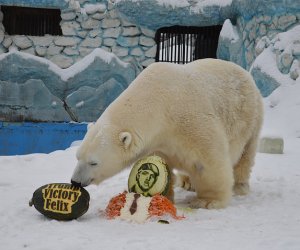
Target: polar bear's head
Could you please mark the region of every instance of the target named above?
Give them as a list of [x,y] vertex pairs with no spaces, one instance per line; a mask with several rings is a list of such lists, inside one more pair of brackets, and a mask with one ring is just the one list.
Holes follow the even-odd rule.
[[135,156],[139,154],[136,147],[138,143],[133,136],[131,132],[125,130],[120,130],[119,126],[115,126],[111,124],[106,124],[98,120],[95,124],[89,127],[81,145],[78,150],[76,155],[78,162],[72,176],[72,183],[76,185],[85,186],[92,184],[97,184],[121,171],[124,167],[128,166],[135,157]]

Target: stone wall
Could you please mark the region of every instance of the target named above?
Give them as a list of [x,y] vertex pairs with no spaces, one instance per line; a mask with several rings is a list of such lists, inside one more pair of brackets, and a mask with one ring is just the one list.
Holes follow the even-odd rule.
[[[238,24],[241,30],[242,34],[243,43],[245,48],[245,58],[248,69],[251,66],[254,60],[263,50],[268,44],[277,34],[285,31],[290,29],[294,26],[300,23],[300,9],[298,14],[287,14],[270,16],[268,15],[262,15],[254,16],[251,20],[247,21],[242,18],[238,18]],[[290,54],[288,57],[284,56],[280,56],[281,52],[277,55],[281,58],[278,65],[280,68],[282,73],[287,73],[291,65]],[[285,58],[288,60],[286,62]]]
[[47,35],[42,37],[19,35],[11,36],[5,33],[5,28],[2,23],[4,13],[0,12],[0,54],[9,51],[12,47],[20,51],[48,59],[62,68],[67,68],[77,62],[90,53],[96,48],[101,48],[116,55],[121,59],[125,61],[134,60],[144,67],[155,61],[156,49],[156,45],[154,40],[155,32],[149,29],[141,27],[127,21],[125,17],[121,18],[119,12],[110,1],[101,3],[88,3],[87,1],[70,1],[66,7],[61,9],[61,27],[63,36],[55,36]]
[[[14,0],[14,5],[28,7],[60,8],[61,12],[61,22],[62,36],[46,35],[42,37],[19,35],[10,36],[6,33],[3,24],[3,14],[0,9],[0,121],[95,121],[108,105],[126,88],[142,69],[155,61],[156,50],[155,33],[157,29],[174,25],[191,26],[200,26],[223,25],[219,41],[217,57],[234,62],[251,71],[263,95],[267,96],[280,85],[279,81],[257,67],[253,69],[254,62],[270,46],[276,58],[274,67],[293,80],[299,79],[300,69],[300,38],[295,38],[292,45],[285,45],[280,39],[284,32],[300,26],[300,11],[297,1],[285,0],[230,0],[218,1],[187,1],[123,0]],[[0,5],[11,5],[11,0],[0,0]],[[71,77],[64,77],[76,71]],[[55,73],[50,69],[56,68]]]
[[[257,14],[249,19],[242,16],[237,18],[235,25],[229,21],[225,22],[219,42],[218,51],[218,58],[235,62],[251,72],[263,96],[268,96],[281,84],[280,80],[276,79],[274,73],[277,71],[284,75],[288,75],[289,79],[294,81],[299,77],[300,71],[300,37],[291,34],[293,29],[295,34],[299,34],[300,24],[300,8],[298,13],[285,13],[270,15]],[[269,58],[271,61],[274,60],[273,70],[268,73],[261,71],[261,66],[255,65],[255,60],[268,48],[270,49],[270,53],[274,55],[275,60]],[[222,34],[227,32],[232,34]],[[284,41],[289,39],[289,43]]]

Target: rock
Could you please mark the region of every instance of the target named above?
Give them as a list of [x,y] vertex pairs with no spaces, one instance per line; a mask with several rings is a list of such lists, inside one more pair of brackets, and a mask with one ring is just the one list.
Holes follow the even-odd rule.
[[63,47],[57,46],[56,46],[53,44],[52,44],[48,47],[47,52],[47,54],[48,56],[52,56],[60,54],[63,49]]
[[295,80],[299,77],[300,71],[300,61],[299,61],[296,59],[295,59],[292,64],[291,68],[290,69],[290,75],[291,79]]
[[260,36],[263,36],[267,34],[267,29],[265,24],[260,24],[259,28],[259,32]]
[[257,38],[256,30],[254,27],[249,33],[249,40],[251,41],[255,40],[256,36]]
[[36,45],[35,50],[37,55],[43,57],[46,55],[47,51],[47,47],[37,46]]
[[115,54],[106,52],[102,49],[98,48],[93,51],[93,55],[96,55],[89,66],[83,69],[77,74],[73,77],[68,80],[68,89],[65,93],[68,95],[75,91],[79,88],[83,86],[87,86],[97,88],[103,83],[107,81],[111,78],[114,78],[126,88],[132,81],[140,71],[134,64],[125,63],[118,58]]
[[47,36],[31,36],[29,37],[32,41],[35,46],[41,46],[46,47],[50,45],[53,41],[54,37],[49,35],[45,35]]
[[288,14],[290,15],[284,15],[280,17],[279,17],[277,26],[278,26],[279,29],[284,30],[296,22],[296,20],[297,20],[295,15]]
[[254,59],[254,56],[252,50],[247,50],[246,55],[247,64],[250,65],[251,65]]
[[95,29],[97,30],[92,30],[89,32],[89,36],[93,38],[94,38],[101,35],[102,31],[101,29]]
[[25,53],[32,54],[30,55],[35,55],[35,49],[32,47],[22,50],[21,51]]
[[84,29],[88,29],[89,30],[94,29],[98,29],[100,26],[100,22],[98,20],[90,18],[90,19],[87,20],[81,23],[81,27]]
[[[1,44],[4,39],[5,35],[4,36],[4,31],[0,29],[0,42]],[[1,14],[1,10],[0,12]]]
[[290,69],[291,66],[294,59],[291,53],[285,51],[279,55],[277,63],[278,68],[281,72],[281,73],[285,74],[289,73]]
[[75,48],[67,47],[62,51],[67,55],[70,56],[79,55],[79,51]]
[[155,59],[147,59],[140,64],[145,67],[146,67],[155,62]]
[[114,46],[116,43],[116,39],[110,38],[104,38],[103,43],[103,45],[110,47]]
[[72,36],[76,35],[76,31],[80,30],[81,28],[80,29],[80,24],[78,22],[74,21],[70,22],[62,22],[61,26],[62,32],[63,35],[68,36]]
[[83,40],[80,46],[83,47],[88,47],[95,48],[100,47],[102,42],[102,38],[98,37],[94,37],[96,38],[87,38]]
[[121,20],[122,26],[125,27],[134,27],[137,26],[133,23],[127,20],[126,17],[123,17]]
[[80,55],[83,57],[84,57],[91,53],[93,50],[92,48],[82,47],[80,47],[79,50]]
[[279,83],[271,76],[260,70],[261,69],[257,67],[253,67],[250,72],[252,75],[258,88],[260,91],[263,97],[267,97],[268,96],[279,86],[280,86],[280,83]]
[[[0,72],[6,72],[6,74],[0,74],[0,105],[5,104],[8,109],[0,108],[0,116],[5,117],[10,121],[28,120],[45,121],[68,121],[72,120],[87,121],[91,121],[96,120],[107,106],[130,84],[141,70],[133,64],[123,62],[113,54],[107,52],[102,49],[95,49],[95,54],[93,59],[88,66],[81,62],[76,66],[69,69],[65,69],[63,75],[59,75],[61,71],[55,70],[55,66],[43,58],[24,56],[22,52],[17,51],[8,53],[0,59]],[[59,54],[55,57],[51,57],[53,61],[66,62],[67,57],[62,58]],[[93,88],[89,96],[83,94],[84,88]],[[9,90],[2,91],[2,82],[13,88]],[[68,112],[64,111],[64,104],[62,100],[64,100],[68,96],[66,103]],[[70,77],[63,79],[60,77],[71,74]],[[78,72],[74,72],[74,68],[81,68]],[[71,50],[70,46],[63,51]],[[80,89],[76,98],[75,92]],[[68,65],[60,65],[65,68]],[[22,90],[18,87],[22,85]],[[23,88],[25,85],[30,87]],[[29,83],[23,84],[29,80]],[[74,102],[70,102],[71,98]]]
[[85,38],[86,37],[88,32],[84,30],[82,31],[77,31],[77,35],[81,38]]
[[111,19],[105,18],[107,19],[103,19],[102,22],[102,28],[114,28],[120,26],[121,23],[119,19]]
[[112,48],[112,52],[118,56],[121,57],[127,56],[128,54],[128,49],[123,47],[117,46],[116,46]]
[[12,42],[13,42],[11,37],[9,36],[5,36],[4,40],[3,40],[2,44],[5,48],[9,48],[11,46]]
[[54,44],[58,46],[73,46],[78,44],[80,40],[80,39],[73,37],[59,37],[54,40]]
[[0,8],[0,20],[1,24],[3,20],[3,14]]
[[145,52],[145,56],[147,57],[154,58],[156,55],[157,50],[157,46],[156,45],[154,46]]
[[32,46],[32,41],[27,37],[23,35],[15,35],[17,36],[12,36],[13,41],[15,45],[21,49],[26,49]]
[[148,29],[143,27],[141,27],[141,30],[144,35],[148,37],[154,38],[155,36],[155,31],[153,30]]
[[284,142],[283,138],[279,137],[264,137],[262,138],[261,138],[259,143],[258,152],[262,153],[277,154],[283,154],[284,146]]
[[132,47],[137,46],[139,42],[139,38],[137,37],[125,37],[121,36],[117,38],[117,44],[118,44],[123,47]]
[[108,5],[107,6],[108,10],[111,10],[115,8],[115,1],[113,0],[114,1],[110,1],[112,0],[108,1]]
[[17,83],[21,84],[31,79],[38,79],[42,81],[51,93],[59,98],[63,98],[66,86],[59,76],[53,71],[49,67],[49,61],[43,58],[32,56],[24,56],[25,53],[15,51],[5,54],[7,55],[0,60],[0,72],[6,72],[6,74],[0,74],[0,80],[5,81],[12,83]]
[[263,22],[266,24],[270,24],[272,21],[272,20],[271,16],[266,16],[268,15],[264,16]]
[[292,49],[292,53],[295,57],[296,56],[300,57],[300,40],[296,42],[294,42]]
[[256,56],[259,56],[257,55],[261,54],[262,51],[269,46],[270,42],[269,38],[266,36],[263,37],[258,41],[256,46],[255,49]]
[[143,46],[151,47],[155,45],[156,44],[154,40],[154,39],[148,37],[142,36],[141,36],[139,40],[139,44]]
[[144,55],[144,54],[143,50],[139,47],[135,47],[137,48],[132,49],[130,53],[131,55],[136,56],[140,56]]
[[101,20],[105,18],[106,17],[106,13],[97,13],[93,15],[92,14],[92,18],[100,21]]
[[105,29],[103,34],[103,38],[116,38],[120,36],[121,32],[121,27],[116,27],[118,28],[111,28]]
[[94,88],[86,86],[80,88],[68,96],[67,95],[66,102],[67,104],[76,116],[79,122],[91,122],[97,120],[102,113],[106,108],[115,98],[119,96],[120,93],[124,91],[124,86],[113,78],[112,78],[102,84],[100,84],[98,88]]
[[80,12],[80,3],[78,1],[74,0],[70,0],[68,1],[69,5],[68,8],[74,11],[79,12]]
[[102,49],[108,52],[112,52],[112,51],[111,47],[102,46],[101,49]]
[[[34,79],[28,79],[25,83],[21,83],[0,81],[0,89],[3,91],[0,91],[0,104],[2,107],[0,111],[0,117],[6,117],[8,121],[14,120],[15,121],[21,121],[30,119],[32,121],[70,121],[70,117],[64,108],[63,103],[60,99],[50,93],[48,89],[45,85],[43,81]],[[6,97],[7,93],[9,96],[9,98]],[[54,102],[56,105],[52,106]]]
[[136,27],[125,27],[124,26],[122,35],[125,36],[131,37],[136,36],[141,34],[141,31]]
[[62,20],[69,21],[73,20],[75,19],[77,15],[76,16],[76,12],[69,12],[65,13],[62,13],[61,16]]
[[90,18],[86,13],[82,12],[81,15],[79,15],[76,19],[76,20],[78,23],[82,23],[86,21]]
[[0,55],[7,52],[7,49],[4,47],[0,45]]
[[70,67],[73,63],[73,62],[72,58],[71,58],[67,56],[61,55],[57,55],[50,58],[50,60],[61,68],[65,69],[66,68]]
[[104,4],[98,3],[100,4],[85,4],[84,7],[85,12],[89,15],[92,15],[98,12],[101,13],[105,12],[106,10],[106,5]]
[[109,10],[108,13],[108,17],[114,19],[119,18],[119,13],[117,9],[111,9],[113,10]]

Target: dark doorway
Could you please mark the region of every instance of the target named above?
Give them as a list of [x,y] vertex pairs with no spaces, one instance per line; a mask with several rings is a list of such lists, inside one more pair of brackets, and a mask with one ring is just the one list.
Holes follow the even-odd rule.
[[62,35],[60,24],[61,18],[59,9],[53,9],[31,8],[24,7],[6,6],[1,6],[1,10],[3,13],[3,23],[6,32],[10,35],[21,35],[40,36],[44,36],[45,34],[56,35]]
[[183,64],[193,61],[197,59],[206,58],[216,58],[216,54],[218,43],[219,36],[222,26],[218,24],[217,26],[197,27],[174,26],[161,28],[157,30],[155,39],[157,44],[157,48],[156,59],[157,62],[172,62],[176,63]]

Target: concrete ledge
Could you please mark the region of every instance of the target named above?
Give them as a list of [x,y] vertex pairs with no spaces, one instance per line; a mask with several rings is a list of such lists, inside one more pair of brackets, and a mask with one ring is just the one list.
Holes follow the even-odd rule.
[[279,137],[262,137],[260,140],[258,150],[258,152],[262,153],[277,154],[283,154],[284,146],[284,142],[283,138]]

